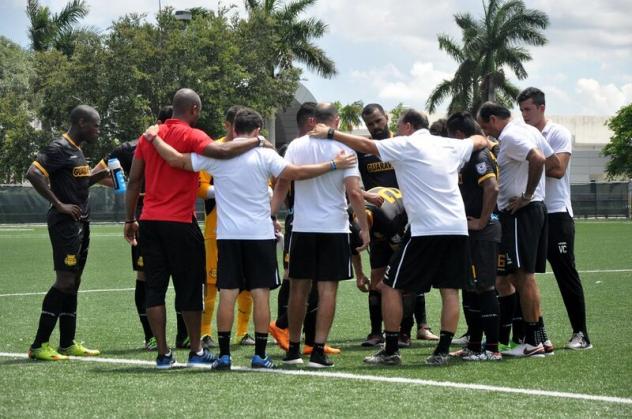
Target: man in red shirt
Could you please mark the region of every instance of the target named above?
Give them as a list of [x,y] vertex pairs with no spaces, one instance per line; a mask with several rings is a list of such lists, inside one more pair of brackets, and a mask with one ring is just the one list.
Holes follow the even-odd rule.
[[[172,277],[176,295],[176,308],[181,311],[186,324],[191,344],[188,360],[188,366],[198,366],[212,363],[216,358],[208,351],[201,348],[200,329],[205,277],[205,263],[204,240],[194,215],[198,174],[171,168],[147,142],[141,137],[134,155],[126,197],[126,208],[125,237],[132,246],[136,244],[135,235],[138,230],[143,246],[146,280],[146,313],[158,345],[157,368],[168,369],[176,361],[166,342],[165,330],[166,326],[165,298],[170,276]],[[199,118],[202,105],[199,97],[192,89],[180,89],[175,95],[173,101],[173,119],[168,119],[159,129],[159,136],[178,151],[184,153],[197,153],[210,157],[222,159],[233,157],[258,146],[264,142],[255,138],[243,142],[219,144],[212,141],[203,131],[193,128]],[[139,222],[134,217],[140,186],[143,179],[145,183],[144,205]]]

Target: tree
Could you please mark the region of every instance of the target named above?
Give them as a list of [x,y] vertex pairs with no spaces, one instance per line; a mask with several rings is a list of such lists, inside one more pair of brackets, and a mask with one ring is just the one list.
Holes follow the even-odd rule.
[[364,106],[362,101],[356,101],[350,104],[343,105],[339,102],[334,102],[334,104],[337,108],[340,120],[340,129],[348,132],[352,131],[354,127],[359,125],[362,121],[361,117],[362,111]]
[[399,119],[401,115],[406,108],[404,107],[403,103],[399,102],[389,113],[389,130],[393,133],[397,133],[398,129],[398,125]]
[[26,12],[30,21],[29,34],[31,41],[31,46],[34,51],[45,51],[51,49],[56,49],[62,51],[67,55],[72,55],[74,48],[74,44],[78,37],[89,36],[89,30],[75,27],[77,23],[88,14],[88,8],[84,0],[71,0],[58,14],[52,14],[48,7],[40,5],[39,0],[27,0]]
[[448,53],[459,65],[453,79],[441,82],[431,94],[426,104],[429,112],[434,112],[439,104],[447,98],[452,97],[448,109],[449,113],[465,110],[475,113],[483,101],[495,101],[509,106],[518,94],[518,88],[508,80],[505,70],[510,70],[520,81],[528,76],[523,63],[531,60],[531,55],[522,45],[542,46],[548,41],[542,32],[550,24],[547,15],[539,10],[527,9],[522,0],[487,0],[482,18],[476,19],[468,13],[455,15],[455,20],[462,32],[462,45],[442,33],[438,38],[440,48]]
[[632,178],[632,104],[623,107],[607,122],[607,126],[613,131],[613,135],[610,141],[603,149],[603,155],[609,157],[610,159],[606,167],[608,177],[612,178],[620,176],[628,178]]

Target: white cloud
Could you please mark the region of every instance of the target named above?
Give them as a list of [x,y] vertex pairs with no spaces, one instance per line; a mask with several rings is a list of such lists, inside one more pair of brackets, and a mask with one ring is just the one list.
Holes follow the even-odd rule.
[[632,83],[626,84],[620,87],[613,84],[609,84],[603,85],[598,81],[594,79],[580,78],[576,84],[576,92],[582,104],[584,113],[608,115],[615,113],[618,109],[632,101]]

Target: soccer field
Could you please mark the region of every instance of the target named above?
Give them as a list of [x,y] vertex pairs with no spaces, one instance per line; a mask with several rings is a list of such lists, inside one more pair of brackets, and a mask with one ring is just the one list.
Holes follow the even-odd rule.
[[[422,364],[435,345],[414,340],[412,348],[403,350],[401,367],[374,367],[363,365],[362,358],[373,351],[359,346],[369,329],[366,295],[357,291],[353,280],[341,284],[330,344],[343,348],[333,369],[315,372],[306,368],[284,368],[265,372],[248,370],[252,347],[233,346],[233,372],[180,368],[158,372],[154,367],[155,354],[142,350],[143,337],[134,306],[133,289],[135,276],[131,270],[129,248],[122,238],[122,225],[93,225],[90,252],[79,299],[77,338],[103,351],[99,359],[48,363],[26,360],[26,353],[35,333],[42,300],[54,277],[50,244],[45,226],[0,226],[0,386],[0,417],[159,417],[192,415],[204,417],[391,417],[574,416],[632,416],[632,222],[619,221],[581,221],[577,223],[576,255],[586,294],[589,330],[594,349],[576,352],[562,349],[572,332],[553,276],[549,273],[537,276],[542,292],[542,305],[548,332],[557,348],[555,355],[544,359],[506,359],[498,363],[466,363],[456,359],[447,367],[429,367]],[[428,321],[436,333],[439,328],[439,295],[435,290],[427,296]],[[172,345],[175,334],[175,317],[170,299],[168,336]],[[268,351],[280,365],[281,352],[272,342]],[[175,357],[185,363],[187,352],[178,350]],[[54,332],[50,345],[57,346],[58,334]],[[273,318],[276,308],[276,291],[273,295]],[[459,332],[466,327],[461,316]]]

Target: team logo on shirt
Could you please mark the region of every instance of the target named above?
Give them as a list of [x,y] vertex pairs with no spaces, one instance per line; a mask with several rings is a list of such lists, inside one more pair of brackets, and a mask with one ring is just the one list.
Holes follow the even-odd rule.
[[72,254],[69,254],[65,257],[64,262],[67,267],[68,266],[75,266],[77,263],[76,255]]
[[487,168],[485,163],[483,162],[476,164],[476,169],[478,174],[481,175],[485,173]]
[[73,169],[73,176],[76,177],[89,177],[90,175],[90,167],[86,165],[82,166],[78,166],[74,168]]

